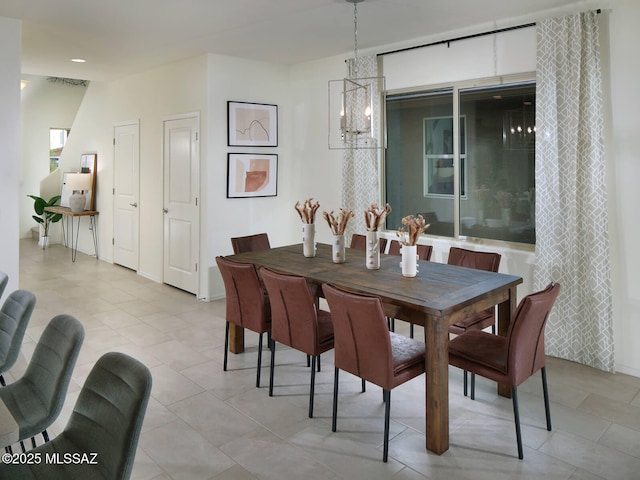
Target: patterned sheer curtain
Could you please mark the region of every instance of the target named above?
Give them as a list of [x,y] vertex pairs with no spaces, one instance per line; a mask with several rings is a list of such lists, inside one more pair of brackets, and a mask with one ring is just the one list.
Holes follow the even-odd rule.
[[537,25],[536,208],[536,261],[534,269],[534,288],[541,289],[551,281],[561,282],[562,290],[549,319],[546,330],[546,352],[550,355],[575,361],[607,371],[615,371],[607,212],[607,199],[603,145],[603,119],[597,12],[586,12],[569,16],[541,21]]
[[[346,233],[347,243],[354,232],[364,234],[365,230],[364,211],[373,203],[380,203],[380,189],[379,150],[375,148],[358,149],[350,148],[344,150],[342,169],[342,189],[343,207],[354,211],[355,217],[348,224]],[[357,57],[357,66],[356,59],[347,59],[348,78],[363,78],[378,77],[378,65],[376,56]],[[375,101],[373,107],[375,124],[371,127],[380,131],[380,103]],[[379,92],[374,92],[374,98],[379,98]]]

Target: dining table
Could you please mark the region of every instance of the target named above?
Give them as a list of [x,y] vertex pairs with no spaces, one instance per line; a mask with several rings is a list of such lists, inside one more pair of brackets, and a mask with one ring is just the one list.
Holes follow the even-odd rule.
[[[284,273],[304,276],[317,295],[321,295],[321,285],[327,283],[350,292],[378,296],[382,302],[386,316],[424,326],[426,351],[425,355],[426,375],[425,415],[426,449],[437,454],[443,454],[449,447],[448,326],[486,308],[497,305],[498,335],[506,335],[517,301],[517,287],[523,280],[519,276],[490,272],[428,261],[418,261],[418,274],[414,277],[402,276],[399,256],[381,254],[380,269],[367,269],[365,262],[366,251],[346,248],[345,263],[334,263],[332,259],[332,246],[318,242],[315,257],[304,257],[302,244],[290,245],[265,250],[240,253],[227,257],[233,260],[254,264],[259,269],[264,267]],[[498,394],[510,397],[510,389],[504,385],[498,385]],[[241,341],[242,335],[241,330],[235,332],[236,341]],[[242,351],[242,345],[236,345],[234,352]]]

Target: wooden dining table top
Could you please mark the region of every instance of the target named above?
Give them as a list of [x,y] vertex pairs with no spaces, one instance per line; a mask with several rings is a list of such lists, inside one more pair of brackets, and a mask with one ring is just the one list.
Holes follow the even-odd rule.
[[519,276],[491,272],[428,261],[418,261],[418,273],[416,277],[405,277],[401,275],[400,256],[381,254],[380,269],[367,269],[365,265],[365,252],[357,249],[346,248],[346,261],[342,263],[333,263],[331,245],[318,243],[316,257],[303,257],[301,244],[292,245],[232,255],[228,258],[252,263],[258,267],[265,267],[286,273],[304,276],[311,282],[318,284],[327,283],[355,292],[379,296],[389,312],[395,312],[394,317],[423,324],[421,318],[425,315],[447,318],[449,325],[473,311],[480,311],[497,303],[483,302],[493,292],[517,285],[523,281]]

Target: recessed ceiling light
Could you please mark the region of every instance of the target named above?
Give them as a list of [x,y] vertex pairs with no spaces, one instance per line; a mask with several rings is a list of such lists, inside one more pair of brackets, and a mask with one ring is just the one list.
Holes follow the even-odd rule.
[[85,59],[79,58],[72,58],[71,61],[75,63],[85,63],[86,61]]

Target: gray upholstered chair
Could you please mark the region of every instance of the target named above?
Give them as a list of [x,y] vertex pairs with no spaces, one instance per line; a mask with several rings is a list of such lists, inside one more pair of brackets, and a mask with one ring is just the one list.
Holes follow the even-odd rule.
[[4,272],[0,271],[0,297],[1,299],[8,282],[8,275]]
[[35,348],[25,374],[15,382],[0,389],[0,399],[5,405],[20,428],[18,439],[22,440],[42,433],[44,440],[48,441],[46,430],[57,418],[63,406],[71,377],[84,337],[84,328],[77,319],[64,313],[55,317],[49,322]]
[[3,387],[6,383],[2,373],[6,373],[15,363],[19,354],[26,329],[36,302],[35,294],[25,290],[16,290],[10,294],[4,302],[0,311],[0,383]]
[[0,465],[0,478],[10,478],[14,480],[40,479],[55,480],[107,480],[128,480],[131,475],[138,441],[151,390],[152,378],[148,368],[138,361],[123,353],[111,352],[102,356],[96,363],[86,379],[69,420],[63,432],[55,438],[31,451],[44,457],[57,451],[87,459],[87,463],[72,465],[54,464],[43,462],[36,465]]

